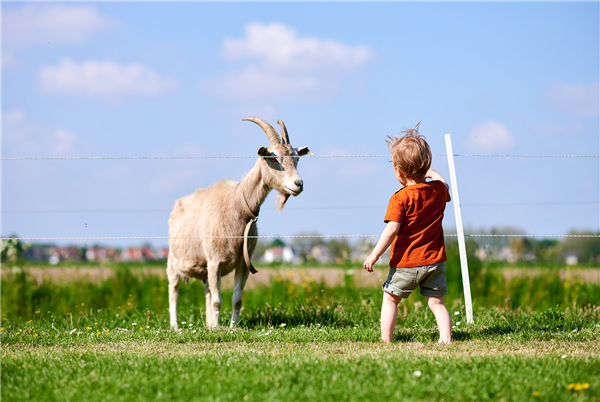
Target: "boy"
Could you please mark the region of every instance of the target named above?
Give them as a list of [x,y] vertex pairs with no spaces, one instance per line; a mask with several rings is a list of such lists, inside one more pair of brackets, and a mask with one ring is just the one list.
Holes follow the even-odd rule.
[[444,261],[446,260],[442,222],[445,206],[450,199],[447,183],[436,171],[430,168],[432,156],[430,148],[424,137],[418,133],[419,122],[413,129],[404,131],[401,138],[388,137],[387,141],[391,154],[395,176],[403,187],[391,197],[384,221],[387,225],[374,249],[364,262],[364,269],[373,273],[373,265],[391,244],[390,266],[389,275],[383,285],[384,294],[381,315],[381,328],[383,341],[390,344],[397,318],[397,306],[402,299],[408,297],[418,286],[422,295],[426,296],[428,305],[434,314],[437,321],[440,337],[439,342],[451,343],[451,323],[450,316],[444,304],[443,295],[447,293]]

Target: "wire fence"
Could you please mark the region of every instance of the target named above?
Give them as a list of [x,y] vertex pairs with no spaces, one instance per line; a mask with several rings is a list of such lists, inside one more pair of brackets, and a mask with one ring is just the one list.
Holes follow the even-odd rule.
[[[3,161],[68,160],[145,160],[206,159],[243,159],[270,158],[270,156],[263,156],[251,155],[249,156],[112,156],[55,157],[24,157],[0,158]],[[11,239],[23,241],[76,240],[157,240],[180,239],[243,239],[245,236],[216,236],[186,237],[143,236],[139,237],[2,237],[2,241]],[[481,157],[504,158],[600,158],[600,155],[559,155],[525,154],[521,155],[501,154],[454,154],[455,157]],[[557,235],[553,234],[545,235],[536,234],[532,235],[520,234],[465,234],[466,237],[518,237],[541,238],[600,238],[600,235]],[[274,238],[372,238],[377,237],[381,235],[264,235],[260,236],[247,236],[251,238],[261,239]],[[75,211],[71,210],[55,211],[3,211],[3,213],[79,213],[102,212],[144,212],[167,211],[171,209],[151,209],[147,210],[95,210]],[[584,202],[533,203],[493,204],[473,204],[470,206],[534,205],[550,205],[599,204],[596,201]],[[307,155],[302,158],[389,158],[389,155]],[[297,207],[292,209],[362,209],[383,208],[380,206],[316,206],[312,207]],[[457,237],[457,234],[446,234],[445,237]],[[435,154],[436,157],[446,157],[446,154]],[[283,156],[295,158],[298,156]]]
[[[249,159],[260,158],[267,159],[272,157],[270,156],[248,155],[250,156],[111,156],[101,156],[95,157],[91,156],[75,157],[16,157],[0,158],[3,161],[47,160],[160,160],[183,159]],[[536,155],[532,154],[524,155],[498,154],[454,154],[455,157],[494,157],[529,158],[600,158],[600,155]],[[376,155],[310,155],[302,156],[302,158],[389,158],[390,155]],[[446,157],[446,154],[434,154],[435,157]],[[299,156],[282,156],[281,157],[296,158]]]
[[[58,240],[62,241],[67,240],[160,240],[183,239],[191,240],[192,239],[244,239],[244,236],[197,236],[175,237],[164,236],[150,237],[145,236],[139,237],[131,237],[4,237],[0,240],[39,241]],[[498,238],[505,237],[520,238],[524,237],[531,238],[600,238],[600,235],[589,234],[553,235],[538,235],[516,234],[465,234],[464,237],[493,237]],[[248,238],[255,239],[261,239],[288,238],[292,239],[301,238],[374,238],[381,235],[265,235],[253,236],[249,235]],[[457,234],[445,234],[444,237],[457,237]]]

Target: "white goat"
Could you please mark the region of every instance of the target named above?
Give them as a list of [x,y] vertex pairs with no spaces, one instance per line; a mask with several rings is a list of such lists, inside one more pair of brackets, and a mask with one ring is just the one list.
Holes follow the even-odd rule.
[[274,128],[261,118],[247,117],[243,119],[256,123],[265,131],[271,143],[269,147],[261,147],[258,151],[259,159],[239,184],[232,180],[222,180],[211,186],[177,200],[169,220],[169,251],[167,271],[169,282],[169,307],[171,328],[178,330],[177,314],[178,290],[181,277],[201,279],[205,281],[206,319],[208,327],[218,327],[221,304],[220,286],[221,277],[235,270],[235,281],[233,297],[233,311],[231,327],[239,322],[243,291],[250,271],[256,272],[249,261],[257,242],[256,238],[246,238],[258,234],[255,222],[261,206],[272,188],[280,192],[278,208],[280,212],[290,195],[297,196],[303,191],[303,182],[296,169],[299,157],[310,153],[308,147],[292,148],[285,125],[279,120],[282,142]]

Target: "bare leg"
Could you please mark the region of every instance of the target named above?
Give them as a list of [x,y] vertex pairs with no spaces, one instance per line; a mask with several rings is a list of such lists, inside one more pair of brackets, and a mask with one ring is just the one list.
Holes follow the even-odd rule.
[[179,283],[180,279],[175,270],[171,264],[174,263],[170,260],[168,263],[167,273],[169,281],[169,301],[170,323],[171,328],[176,331],[178,330],[177,313],[178,297],[178,293]]
[[234,291],[232,299],[233,310],[232,314],[232,318],[230,326],[233,327],[239,322],[240,318],[240,313],[242,302],[243,290],[246,282],[249,276],[249,269],[243,266],[236,269],[235,276],[235,280]]
[[401,297],[385,292],[384,291],[383,300],[381,315],[381,324],[382,340],[387,343],[391,343],[392,341],[394,328],[397,320],[397,307],[402,299]]
[[451,319],[449,313],[446,308],[442,297],[431,297],[427,296],[427,302],[429,307],[433,313],[437,321],[440,336],[439,343],[451,343]]
[[218,263],[208,262],[208,284],[210,292],[211,298],[210,308],[208,305],[206,310],[212,310],[212,317],[211,324],[213,328],[217,328],[219,325],[220,312],[221,304],[221,297],[220,292],[221,278],[220,271]]

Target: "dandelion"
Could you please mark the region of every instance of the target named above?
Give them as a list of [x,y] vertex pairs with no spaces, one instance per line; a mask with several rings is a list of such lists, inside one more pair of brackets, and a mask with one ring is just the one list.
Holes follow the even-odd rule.
[[98,325],[97,321],[94,325]]
[[86,329],[87,330],[91,330],[91,327],[87,326]]
[[98,330],[97,335],[101,335],[101,333],[103,332],[99,331]]
[[109,330],[107,327],[105,330],[105,333],[108,333],[109,331]]
[[0,331],[4,331],[4,330],[3,326],[1,329],[0,327]]
[[584,389],[588,389],[589,387],[589,383],[572,383],[568,385],[567,389],[569,390],[580,391]]
[[28,324],[32,322],[32,320],[30,320],[26,322],[28,323]]
[[33,335],[34,338],[38,336],[37,332],[36,334]]
[[539,397],[541,394],[541,392],[539,391],[535,391],[532,395],[535,397]]
[[413,372],[413,376],[417,377],[421,377],[422,376],[422,372],[418,370],[417,370]]

